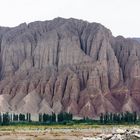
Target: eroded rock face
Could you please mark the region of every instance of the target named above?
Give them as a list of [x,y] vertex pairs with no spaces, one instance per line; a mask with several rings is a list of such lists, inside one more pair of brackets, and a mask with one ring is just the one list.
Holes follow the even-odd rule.
[[140,38],[132,38],[135,40],[139,42],[140,44]]
[[102,112],[107,112],[136,111],[140,111],[140,66],[140,44],[132,39],[126,39],[120,36],[115,38],[112,35],[110,31],[100,24],[96,23],[90,23],[81,20],[57,18],[53,20],[41,22],[39,21],[28,24],[25,23],[13,28],[0,27],[0,77],[1,78],[0,85],[0,111],[7,111],[24,112],[39,113],[44,112],[50,114],[53,112],[58,113],[62,111],[72,112],[75,116],[84,116],[93,117],[97,116]]

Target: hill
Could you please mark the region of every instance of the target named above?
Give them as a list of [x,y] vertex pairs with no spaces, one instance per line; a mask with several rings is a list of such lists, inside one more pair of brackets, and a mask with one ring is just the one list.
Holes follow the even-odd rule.
[[20,112],[24,113],[28,112],[33,113],[39,113],[44,112],[50,114],[53,112],[58,113],[62,111],[70,112],[79,117],[83,116],[94,117],[98,116],[102,113],[109,112],[123,112],[127,111],[131,112],[135,111],[140,112],[140,44],[136,41],[132,39],[126,39],[122,36],[114,37],[109,29],[98,23],[90,23],[86,21],[71,18],[71,19],[56,18],[56,19],[49,21],[37,21],[28,24],[24,23],[16,27],[11,28],[7,27],[0,27],[0,81],[0,112]]

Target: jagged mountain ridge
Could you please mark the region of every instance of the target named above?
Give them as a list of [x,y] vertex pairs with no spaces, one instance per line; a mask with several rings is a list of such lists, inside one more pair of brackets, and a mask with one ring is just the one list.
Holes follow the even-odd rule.
[[140,86],[139,88],[140,80],[140,44],[132,39],[126,39],[121,36],[113,37],[111,31],[100,24],[74,19],[69,19],[57,18],[50,21],[39,21],[28,24],[24,23],[16,27],[11,28],[3,27],[0,28],[0,61],[1,65],[0,72],[1,77],[0,86],[0,111],[6,111],[38,113],[45,112],[49,114],[53,112],[58,113],[62,111],[72,112],[76,116],[84,116],[93,117],[97,116],[101,113],[110,112],[135,111],[140,112],[139,104],[140,106]]

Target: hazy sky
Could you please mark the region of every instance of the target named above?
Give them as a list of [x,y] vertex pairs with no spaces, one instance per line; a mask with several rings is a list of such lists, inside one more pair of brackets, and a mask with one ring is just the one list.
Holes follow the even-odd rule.
[[27,23],[38,20],[49,20],[58,17],[70,18],[71,17],[86,20],[92,22],[98,22],[104,25],[112,31],[113,35],[117,36],[118,35],[122,35],[126,37],[140,37],[140,0],[0,0],[0,25],[3,26],[15,26],[23,22],[27,22]]

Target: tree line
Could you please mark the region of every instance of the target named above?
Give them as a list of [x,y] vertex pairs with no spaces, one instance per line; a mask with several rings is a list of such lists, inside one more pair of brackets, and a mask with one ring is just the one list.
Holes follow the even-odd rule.
[[[96,121],[92,119],[86,118],[84,117],[83,119],[79,120],[73,120],[73,115],[71,113],[61,112],[59,114],[55,114],[55,113],[50,114],[42,113],[38,114],[38,120],[34,121],[38,124],[43,124],[62,123],[86,123],[95,124],[93,123],[102,124],[116,124],[133,123],[139,123],[140,121],[140,120],[136,112],[130,113],[131,112],[119,113],[110,113],[106,112],[105,114],[101,113],[100,118],[101,119],[96,120]],[[0,125],[6,125],[14,123],[28,123],[32,122],[32,114],[28,113],[24,114],[20,113],[21,114],[7,113],[0,113]]]
[[30,113],[24,114],[19,113],[21,114],[13,114],[15,113],[11,114],[7,112],[8,113],[0,113],[0,124],[5,125],[9,124],[11,122],[19,122],[23,121],[30,122],[31,120],[31,114]]
[[130,113],[131,112],[119,113],[110,113],[106,112],[105,114],[101,113],[100,118],[100,123],[103,124],[113,124],[117,123],[115,124],[128,123],[136,123],[138,120],[138,116],[136,112]]
[[55,113],[52,113],[52,115],[44,114],[46,113],[42,114],[39,114],[39,122],[62,122],[67,121],[65,122],[72,121],[73,120],[73,116],[72,113],[62,112],[60,112],[60,113],[56,115]]
[[[56,115],[55,113],[53,113],[51,115],[43,113],[38,114],[38,121],[36,122],[42,123],[46,123],[61,122],[68,122],[73,120],[73,115],[70,113],[62,112]],[[30,122],[32,121],[31,117],[32,119],[32,115],[29,113],[24,114],[20,113],[21,114],[8,113],[9,112],[5,113],[0,113],[0,124],[3,125],[7,125],[13,122]]]

